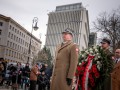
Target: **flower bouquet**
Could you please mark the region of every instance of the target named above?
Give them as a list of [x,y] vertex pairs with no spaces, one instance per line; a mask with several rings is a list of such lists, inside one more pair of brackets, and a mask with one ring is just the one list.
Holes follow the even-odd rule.
[[77,80],[76,83],[77,81],[77,85],[75,86],[77,86],[76,90],[102,90],[104,86],[104,82],[106,78],[107,80],[107,76],[108,78],[110,74],[110,71],[112,67],[110,64],[111,63],[110,60],[108,60],[107,56],[103,50],[100,46],[96,46],[89,48],[83,51],[82,50],[79,56],[78,64],[75,76],[76,76]]

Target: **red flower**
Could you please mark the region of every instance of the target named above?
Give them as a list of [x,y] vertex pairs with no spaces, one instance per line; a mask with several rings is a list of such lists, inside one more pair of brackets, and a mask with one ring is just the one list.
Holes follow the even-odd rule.
[[95,85],[94,81],[93,83],[92,81],[91,86],[94,87]]
[[92,73],[92,70],[90,68],[89,73]]
[[93,88],[95,85],[95,84],[92,74],[89,74],[89,83]]
[[95,77],[98,78],[100,77],[99,73],[95,73]]
[[77,71],[80,71],[81,69],[81,67],[79,65],[77,68]]
[[97,70],[97,66],[94,64],[92,67],[92,72],[94,73],[99,72]]

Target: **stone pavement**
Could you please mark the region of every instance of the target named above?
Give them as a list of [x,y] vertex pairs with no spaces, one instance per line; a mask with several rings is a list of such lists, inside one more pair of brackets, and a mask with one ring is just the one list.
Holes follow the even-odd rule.
[[[0,86],[0,90],[14,90],[10,87],[12,86],[7,87],[9,86]],[[38,90],[38,85],[36,85],[36,90]],[[25,90],[24,88],[22,89],[16,89],[19,90]],[[29,89],[25,89],[27,90]]]
[[[8,87],[4,86],[0,86],[0,90],[12,90],[11,86]],[[17,89],[20,90],[24,90],[22,89]]]

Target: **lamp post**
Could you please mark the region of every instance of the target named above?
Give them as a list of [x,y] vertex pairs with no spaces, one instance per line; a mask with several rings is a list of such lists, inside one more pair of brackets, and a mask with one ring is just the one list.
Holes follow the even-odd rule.
[[27,63],[29,63],[31,54],[31,46],[32,34],[33,30],[36,30],[34,31],[38,30],[39,27],[37,26],[38,20],[38,18],[36,17],[34,17],[32,23],[32,30],[30,34],[30,41],[28,51],[28,58]]

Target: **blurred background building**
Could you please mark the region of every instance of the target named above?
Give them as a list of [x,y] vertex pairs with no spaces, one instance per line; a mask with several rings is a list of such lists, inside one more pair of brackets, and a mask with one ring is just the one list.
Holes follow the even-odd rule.
[[69,28],[73,30],[74,34],[74,42],[78,44],[80,50],[82,50],[88,47],[89,37],[90,30],[89,29],[89,23],[88,10],[82,6],[82,3],[74,3],[76,4],[71,4],[59,6],[56,7],[56,11],[55,12],[51,12],[47,15],[49,16],[47,27],[46,41],[45,46],[50,49],[51,55],[54,56],[55,54],[56,45],[60,44],[62,41],[62,33],[61,35],[62,31],[63,31],[67,28]]
[[97,33],[93,32],[91,32],[89,36],[89,47],[93,46],[97,44]]
[[0,14],[0,57],[4,58],[5,60],[15,62],[19,62],[26,63],[28,59],[28,57],[30,58],[29,63],[31,63],[33,59],[34,56],[37,55],[38,51],[39,52],[41,48],[41,41],[34,36],[32,34],[31,45],[31,49],[30,47],[31,52],[29,55],[28,52],[30,43],[31,33],[30,33],[23,27],[11,18]]

